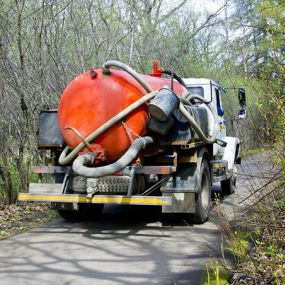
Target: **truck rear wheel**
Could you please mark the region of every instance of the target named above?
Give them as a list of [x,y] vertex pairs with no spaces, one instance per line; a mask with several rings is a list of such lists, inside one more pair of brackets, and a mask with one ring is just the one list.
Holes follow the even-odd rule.
[[234,177],[230,177],[232,178],[222,181],[221,182],[221,186],[222,194],[223,196],[227,196],[233,194],[235,191],[236,181]]
[[235,164],[234,166],[233,173],[231,177],[229,179],[222,181],[221,182],[221,187],[222,195],[225,196],[233,194],[235,192],[236,184],[236,180],[237,170]]
[[201,164],[199,184],[200,184],[198,192],[196,195],[195,202],[195,215],[194,213],[191,219],[194,223],[201,224],[207,221],[208,220],[211,202],[211,183],[209,166],[206,160],[204,158]]
[[69,222],[77,222],[81,220],[92,220],[99,216],[102,212],[104,208],[104,204],[79,204],[79,209],[77,210],[65,210],[59,209],[58,212],[61,217],[65,220]]
[[79,211],[73,210],[57,210],[59,215],[66,221],[69,222],[75,222],[80,221],[80,218]]

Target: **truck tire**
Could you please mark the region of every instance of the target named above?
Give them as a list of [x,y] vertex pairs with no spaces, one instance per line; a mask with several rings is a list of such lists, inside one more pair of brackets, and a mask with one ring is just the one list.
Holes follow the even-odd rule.
[[200,175],[199,184],[200,182],[198,193],[196,194],[195,203],[195,214],[193,214],[191,218],[192,222],[196,223],[197,224],[201,224],[207,221],[208,220],[211,203],[211,182],[210,171],[209,166],[206,160],[207,159],[203,159],[201,165]]
[[59,215],[66,221],[69,222],[76,222],[80,221],[80,215],[79,211],[71,210],[57,210]]
[[104,207],[104,204],[79,204],[79,210],[58,210],[59,215],[65,220],[69,222],[77,222],[83,220],[92,220],[99,216],[102,212]]
[[79,212],[82,219],[85,220],[91,221],[96,219],[96,218],[102,214],[104,208],[104,204],[79,204]]
[[235,193],[236,185],[236,176],[237,170],[235,165],[234,167],[233,174],[229,179],[222,181],[221,182],[221,188],[222,194],[223,196],[227,196],[232,194]]
[[222,194],[223,196],[227,196],[233,194],[235,192],[236,180],[233,176],[231,178],[223,181],[221,181],[221,188]]

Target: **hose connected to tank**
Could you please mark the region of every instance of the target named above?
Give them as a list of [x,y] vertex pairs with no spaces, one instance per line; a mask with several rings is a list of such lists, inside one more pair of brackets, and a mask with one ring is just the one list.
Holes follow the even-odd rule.
[[137,80],[144,89],[149,93],[153,91],[153,90],[141,77],[138,73],[129,66],[121,62],[115,60],[111,60],[106,62],[102,65],[103,71],[108,72],[110,67],[115,67],[123,70],[130,74],[133,78]]
[[154,142],[152,137],[146,136],[148,137],[143,137],[135,139],[125,154],[119,159],[115,162],[111,164],[105,166],[97,167],[88,167],[94,159],[94,154],[90,153],[86,153],[82,155],[77,157],[74,161],[72,167],[75,172],[80,175],[85,177],[89,177],[96,178],[111,175],[122,170],[134,160],[137,156],[141,150],[145,149],[145,147]]
[[[191,126],[200,138],[201,140],[207,144],[215,143],[218,130],[218,129],[214,127],[214,130],[212,136],[209,138],[207,138],[199,126],[196,122],[194,118],[188,111],[184,106],[181,102],[178,108],[188,121]],[[213,114],[215,113],[213,112],[212,112]]]
[[[105,132],[115,124],[122,120],[123,118],[148,101],[154,97],[156,95],[157,91],[153,91],[153,92],[147,94],[142,97],[130,105],[125,109],[113,117],[97,129],[94,131],[87,137],[84,139],[89,143],[93,141],[93,140]],[[69,163],[74,158],[75,158],[78,153],[86,146],[84,142],[82,142],[74,148],[68,155],[70,148],[66,147],[62,152],[59,158],[59,162],[61,165],[65,165]]]
[[[104,72],[108,72],[110,67],[116,67],[121,69],[125,71],[131,75],[149,94],[144,95],[144,96],[113,117],[93,132],[85,139],[87,143],[89,143],[106,131],[115,124],[121,120],[130,113],[151,99],[156,95],[157,91],[153,91],[153,90],[141,77],[137,72],[127,65],[115,60],[111,60],[104,63],[102,67]],[[65,165],[71,162],[74,157],[79,153],[86,145],[82,142],[74,148],[68,155],[70,148],[66,147],[62,152],[59,158],[59,162],[61,165]]]
[[[153,142],[152,137],[146,137],[135,139],[127,152],[117,161],[109,165],[95,168],[86,167],[95,158],[89,152],[81,156],[77,157],[73,163],[73,170],[80,175],[88,177],[99,177],[113,174],[116,172],[121,170],[134,160],[140,151]],[[112,60],[102,64],[103,72],[109,72],[109,67],[116,67],[125,71],[131,75],[148,93],[109,120],[89,135],[85,140],[88,144],[91,142],[109,129],[115,124],[122,120],[126,116],[145,103],[154,98],[158,91],[154,91],[141,77],[137,72],[127,65],[120,62]],[[210,138],[207,138],[196,122],[193,116],[192,117],[182,103],[186,101],[191,104],[189,101],[193,99],[197,99],[204,102],[202,97],[187,93],[180,99],[179,109],[186,118],[191,126],[201,139],[204,142],[208,144],[212,143],[216,141],[217,130],[214,127],[214,132]],[[59,158],[59,163],[63,165],[70,163],[86,145],[82,142],[74,148],[68,155],[70,148],[66,147],[62,152]],[[215,118],[216,120],[215,112],[213,109],[209,108]]]
[[198,100],[204,103],[208,109],[209,109],[212,114],[214,118],[214,122],[217,122],[218,120],[217,114],[213,108],[206,99],[198,95],[193,94],[189,92],[185,94],[180,98],[181,102],[179,106],[179,109],[181,112],[186,118],[195,131],[202,140],[204,142],[208,144],[210,144],[216,142],[216,138],[218,131],[218,129],[214,127],[213,133],[211,137],[207,138],[201,129],[195,121],[194,117],[190,114],[184,106],[183,104],[192,105],[190,102],[194,99]]

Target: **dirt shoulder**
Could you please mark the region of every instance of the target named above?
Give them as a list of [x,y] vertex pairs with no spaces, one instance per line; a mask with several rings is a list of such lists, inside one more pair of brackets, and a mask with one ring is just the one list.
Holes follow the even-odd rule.
[[49,205],[45,203],[40,203],[35,204],[31,203],[19,203],[15,205],[10,205],[1,210],[0,211],[0,239],[6,238],[13,235],[23,232],[48,222],[55,219],[57,215],[54,211],[50,209]]

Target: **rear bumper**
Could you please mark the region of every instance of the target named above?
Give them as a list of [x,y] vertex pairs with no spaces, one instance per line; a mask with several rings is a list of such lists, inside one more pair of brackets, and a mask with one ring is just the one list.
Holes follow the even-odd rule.
[[72,194],[36,194],[18,193],[18,201],[28,201],[47,202],[70,203],[81,203],[104,204],[115,204],[138,205],[142,205],[165,206],[172,206],[172,197],[150,196],[134,196],[130,197],[115,195],[97,195],[92,198],[88,198],[84,195]]

